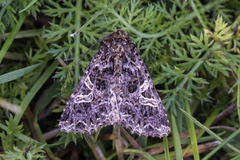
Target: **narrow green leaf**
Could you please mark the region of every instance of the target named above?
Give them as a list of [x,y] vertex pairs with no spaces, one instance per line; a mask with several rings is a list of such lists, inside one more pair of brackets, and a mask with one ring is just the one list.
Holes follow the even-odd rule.
[[13,133],[14,136],[26,143],[31,145],[36,144],[42,145],[43,144],[39,142],[21,133]]
[[[197,125],[208,133],[212,136],[217,140],[221,142],[223,142],[223,139],[209,129],[203,125],[198,121],[186,112],[180,108],[179,109],[189,118]],[[240,154],[240,150],[235,147],[232,145],[228,143],[226,145],[234,151]]]
[[2,60],[4,57],[6,53],[10,47],[15,37],[19,31],[27,15],[26,11],[25,13],[24,11],[20,16],[19,14],[20,18],[18,22],[19,23],[16,23],[12,30],[7,39],[4,43],[0,51],[0,62],[1,64]]
[[14,119],[18,121],[19,122],[21,118],[27,107],[33,98],[45,82],[52,74],[54,70],[55,70],[59,63],[56,61],[54,61],[47,69],[42,75],[36,82],[27,94],[22,101],[21,106],[20,104],[22,111],[20,114],[15,115]]
[[[196,137],[195,128],[193,122],[189,119],[188,118],[186,119],[189,132],[190,136],[191,143],[194,157],[195,160],[199,160],[200,159],[198,149],[197,139]],[[186,111],[189,113],[187,114],[191,114],[190,107],[188,102],[186,99],[185,103]]]
[[240,159],[240,155],[237,156],[231,159],[232,160],[239,160]]
[[207,26],[203,19],[202,18],[200,14],[198,9],[196,8],[194,3],[193,0],[191,0],[191,3],[190,3],[192,7],[192,8],[194,11],[199,20],[205,29],[206,27],[207,29]]
[[20,13],[26,10],[32,6],[32,4],[33,6],[36,1],[37,3],[37,0],[32,0],[25,8],[18,12]]
[[180,139],[178,129],[176,120],[174,114],[171,114],[171,126],[173,138],[174,145],[176,157],[176,160],[183,160],[182,156],[181,158],[182,152],[181,142]]
[[0,84],[8,82],[16,79],[21,77],[26,74],[32,71],[40,65],[40,64],[41,63],[37,64],[27,67],[20,69],[10,72],[7,73],[0,76]]
[[148,154],[148,153],[138,149],[126,149],[122,151],[124,152],[122,153],[136,153],[141,154],[147,158],[149,160],[155,160],[155,158],[154,158]]
[[170,160],[170,157],[168,143],[168,139],[165,135],[165,137],[163,137],[163,141],[165,154],[165,158],[166,160]]
[[[237,110],[239,122],[237,123],[240,123],[240,108],[239,110],[240,104],[240,83],[238,83],[237,88],[237,107],[238,109]],[[238,81],[240,78],[240,67],[238,67],[238,75],[237,73],[238,77]]]
[[229,136],[218,146],[207,155],[201,160],[206,160],[210,159],[211,155],[212,156],[218,151],[225,145],[235,137],[239,134],[240,134],[240,128],[237,130]]

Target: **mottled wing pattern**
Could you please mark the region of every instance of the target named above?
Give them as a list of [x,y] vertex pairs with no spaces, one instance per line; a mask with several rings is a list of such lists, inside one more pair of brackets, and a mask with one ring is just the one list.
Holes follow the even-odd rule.
[[145,65],[137,50],[135,45],[128,36],[124,30],[118,30],[111,34],[101,43],[99,51],[94,57],[85,72],[77,87],[68,101],[61,117],[59,125],[62,131],[69,132],[71,131],[81,133],[87,132],[91,133],[95,132],[98,128],[108,125],[118,124],[130,129],[132,133],[135,133],[139,135],[159,137],[167,136],[170,131],[169,123],[165,109],[161,101],[155,88]]
[[166,112],[162,102],[158,94],[152,81],[145,65],[142,59],[138,53],[135,46],[131,50],[132,57],[129,60],[128,66],[123,68],[123,74],[125,78],[126,84],[122,87],[126,89],[124,93],[125,95],[121,107],[120,111],[121,125],[125,126],[131,130],[131,132],[140,135],[156,137],[160,137],[167,136],[170,131],[170,127]]
[[112,75],[108,74],[105,70],[109,68],[107,62],[108,61],[104,60],[105,55],[102,46],[98,53],[95,55],[90,63],[76,88],[70,97],[62,114],[59,124],[61,131],[67,132],[71,132],[82,133],[87,132],[91,133],[96,132],[98,128],[108,125],[112,124],[113,119],[112,112],[112,107],[109,102],[110,90],[109,85],[111,78],[112,80]]
[[121,88],[121,92],[117,98],[119,102],[120,110],[120,125],[124,126],[130,129],[132,133],[135,133],[139,135],[149,136],[156,137],[160,137],[167,136],[170,131],[170,127],[169,123],[165,109],[152,81],[149,74],[147,69],[141,57],[137,51],[135,44],[131,40],[124,31],[119,31],[121,34],[121,38],[127,43],[120,43],[115,45],[122,47],[120,54],[122,56],[117,60],[121,62],[120,65],[120,74],[122,78]]

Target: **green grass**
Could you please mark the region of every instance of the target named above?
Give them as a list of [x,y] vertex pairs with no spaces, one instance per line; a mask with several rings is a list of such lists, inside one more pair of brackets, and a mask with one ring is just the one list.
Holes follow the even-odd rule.
[[[239,10],[240,2],[236,0],[224,0],[203,2],[198,0],[184,1],[158,1],[117,0],[111,1],[103,0],[79,1],[75,2],[62,0],[56,1],[41,0],[37,1],[28,0],[20,1],[0,1],[0,123],[1,151],[0,156],[6,159],[69,159],[75,155],[80,159],[134,159],[138,157],[145,159],[184,159],[187,155],[194,159],[217,159],[225,156],[229,159],[239,159],[240,148],[239,144],[240,100],[240,27],[240,14]],[[120,132],[119,128],[105,127],[92,135],[86,134],[63,133],[58,130],[58,122],[67,100],[79,81],[90,61],[99,49],[99,43],[88,52],[78,64],[75,64],[96,41],[118,29],[125,30],[134,42],[146,65],[167,111],[171,126],[171,132],[169,136],[162,139],[135,135]],[[14,105],[21,108],[20,114],[3,108],[7,104],[9,108]],[[99,135],[109,139],[111,133],[117,133],[118,139],[108,141],[99,139]],[[200,150],[200,146],[205,146],[205,151]],[[239,106],[232,109],[232,105]],[[214,119],[219,119],[215,124]]]

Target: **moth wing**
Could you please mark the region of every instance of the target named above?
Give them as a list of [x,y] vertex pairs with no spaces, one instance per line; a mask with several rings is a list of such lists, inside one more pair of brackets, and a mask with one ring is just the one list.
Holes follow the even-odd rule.
[[87,68],[79,83],[67,102],[60,119],[59,125],[61,131],[68,132],[83,133],[87,132],[91,134],[97,131],[97,129],[111,124],[111,118],[108,113],[110,112],[111,107],[109,107],[108,98],[109,89],[107,86],[109,82],[109,79],[102,69],[104,64],[100,62],[101,57],[102,55],[100,50],[94,57]]
[[171,130],[165,109],[154,86],[146,67],[143,61],[137,51],[136,46],[127,35],[125,31],[121,30],[117,30],[106,38],[106,40],[101,43],[99,51],[90,63],[78,85],[73,93],[70,97],[62,114],[59,124],[61,131],[82,133],[86,132],[93,133],[99,128],[104,126],[116,124],[116,123],[131,129],[131,132],[140,135],[158,137],[167,136]]
[[164,106],[151,79],[147,69],[142,59],[138,53],[135,46],[132,50],[132,55],[129,59],[128,65],[123,70],[123,74],[125,78],[125,85],[122,87],[125,88],[125,95],[121,106],[120,113],[121,125],[126,127],[130,129],[132,133],[140,135],[156,137],[160,137],[167,136],[170,131],[170,127],[167,115]]

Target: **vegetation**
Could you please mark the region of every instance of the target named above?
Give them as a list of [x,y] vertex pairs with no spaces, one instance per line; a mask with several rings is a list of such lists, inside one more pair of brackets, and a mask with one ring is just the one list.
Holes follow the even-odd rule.
[[[239,127],[240,119],[240,48],[240,14],[239,10],[240,2],[236,0],[201,1],[197,0],[182,1],[178,0],[166,1],[115,0],[111,1],[103,0],[80,1],[54,0],[24,0],[20,1],[8,0],[0,0],[0,123],[1,151],[0,158],[20,160],[40,159],[134,159],[138,157],[145,159],[183,159],[190,156],[196,159],[219,159],[223,157],[227,159],[240,159],[240,131]],[[106,127],[91,135],[87,134],[61,133],[58,128],[58,122],[67,100],[83,74],[90,61],[99,48],[99,44],[95,45],[83,58],[80,62],[76,63],[91,46],[101,38],[118,29],[125,30],[136,45],[151,75],[153,81],[167,110],[171,125],[171,134],[163,139],[133,135],[128,130],[122,129],[117,134],[118,128]]]

